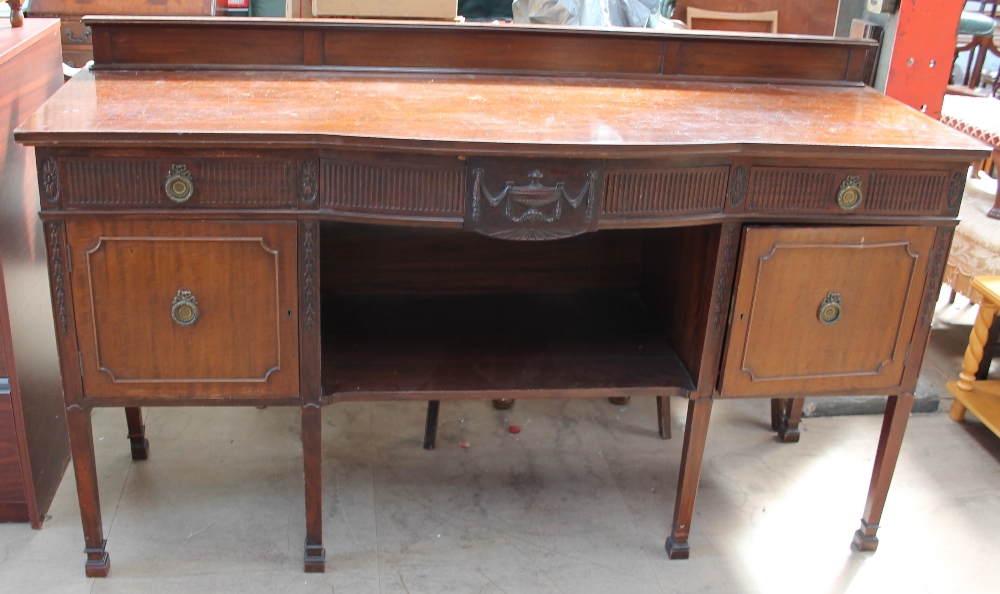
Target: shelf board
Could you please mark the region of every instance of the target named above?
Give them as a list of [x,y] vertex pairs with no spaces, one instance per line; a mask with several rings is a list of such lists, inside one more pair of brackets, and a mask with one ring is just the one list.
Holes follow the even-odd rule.
[[662,326],[635,294],[604,295],[368,296],[334,297],[323,301],[323,387],[328,400],[413,399],[417,400],[462,398],[684,395],[695,386],[664,334]]

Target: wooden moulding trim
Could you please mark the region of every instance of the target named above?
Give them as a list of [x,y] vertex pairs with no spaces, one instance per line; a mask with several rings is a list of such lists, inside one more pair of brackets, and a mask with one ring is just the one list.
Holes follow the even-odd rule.
[[94,397],[84,398],[81,403],[83,408],[108,407],[157,406],[301,406],[301,398],[297,395],[289,397],[224,397],[212,398],[158,397],[153,396],[135,397],[128,396],[116,397]]
[[[322,67],[328,69],[355,67],[401,70],[440,68],[455,71],[509,72],[542,71],[546,73],[635,75],[718,74],[730,79],[746,69],[769,79],[862,83],[861,69],[851,63],[854,55],[864,54],[875,45],[871,40],[784,35],[779,36],[697,31],[655,32],[647,29],[617,30],[539,26],[507,26],[366,21],[241,19],[234,21],[201,18],[139,17],[85,17],[84,22],[92,28],[97,69],[119,66],[189,68],[231,66],[246,68]],[[223,39],[229,51],[205,54],[192,47],[191,41],[203,35]],[[415,42],[388,46],[379,38],[388,34]],[[457,53],[447,50],[455,44],[482,48],[478,53]],[[263,54],[239,50],[264,42],[273,49]],[[513,45],[524,45],[525,51],[517,57],[501,51]],[[605,51],[583,52],[581,46],[607,45]],[[645,59],[618,60],[610,53],[615,52]],[[785,57],[792,50],[797,58],[792,62]],[[512,56],[520,60],[520,65],[508,63]],[[176,49],[164,52],[162,46]]]
[[452,156],[456,155],[531,158],[629,159],[690,158],[700,156],[717,158],[729,155],[748,157],[805,159],[810,158],[877,158],[901,161],[979,161],[991,155],[987,148],[980,150],[928,149],[921,147],[778,145],[732,143],[709,145],[690,144],[576,145],[547,144],[479,143],[391,138],[350,137],[342,136],[302,134],[189,133],[182,136],[166,133],[40,132],[15,132],[15,140],[23,144],[40,147],[57,146],[61,148],[112,149],[124,147],[158,149],[199,147],[203,150],[248,150],[326,148],[341,150],[360,149],[385,153],[400,152],[415,152],[426,155]]

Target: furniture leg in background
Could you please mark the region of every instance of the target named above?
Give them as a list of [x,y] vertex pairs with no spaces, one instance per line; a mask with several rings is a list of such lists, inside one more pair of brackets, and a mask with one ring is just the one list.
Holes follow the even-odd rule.
[[[423,448],[427,450],[433,450],[436,446],[436,439],[440,406],[440,401],[432,400],[428,402],[426,417]],[[657,396],[656,400],[658,423],[658,432],[661,438],[665,440],[671,438],[670,402],[668,396]],[[513,405],[516,399],[493,399],[492,404],[496,410],[509,410]],[[631,397],[612,397],[608,399],[612,404],[623,406],[629,403]]]
[[800,437],[798,426],[800,422],[804,400],[803,396],[794,398],[771,398],[771,421],[772,429],[778,433],[779,440],[788,443],[798,442]]
[[672,438],[670,396],[657,396],[656,398],[658,425],[658,431],[661,438],[665,440]]
[[439,400],[432,400],[428,402],[425,429],[424,443],[423,447],[427,450],[432,450],[435,448],[440,404]]
[[149,452],[149,443],[145,436],[145,428],[140,407],[126,407],[125,411],[128,430],[128,437],[131,443],[131,455],[133,460],[147,460]]

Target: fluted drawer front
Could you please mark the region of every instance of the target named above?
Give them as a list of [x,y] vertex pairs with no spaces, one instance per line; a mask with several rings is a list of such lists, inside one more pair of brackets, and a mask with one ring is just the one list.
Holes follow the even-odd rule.
[[604,198],[601,211],[603,220],[623,218],[647,218],[685,213],[702,213],[719,212],[723,209],[729,173],[729,166],[674,168],[610,169],[605,172],[604,189]]
[[[244,158],[200,158],[179,157],[151,159],[108,158],[58,158],[59,198],[66,209],[198,208],[293,208],[300,194],[299,179],[300,163],[290,159]],[[173,180],[177,192],[172,192],[168,187]]]
[[[765,212],[769,213],[792,212],[893,214],[954,214],[957,210],[964,186],[964,172],[848,169],[774,167],[753,167],[750,172],[744,209],[748,212]],[[735,209],[739,204],[731,204],[731,209]]]
[[320,207],[325,210],[348,216],[421,220],[460,221],[463,215],[463,200],[465,184],[465,163],[455,158],[386,160],[373,156],[359,159],[343,158],[325,158],[320,161]]

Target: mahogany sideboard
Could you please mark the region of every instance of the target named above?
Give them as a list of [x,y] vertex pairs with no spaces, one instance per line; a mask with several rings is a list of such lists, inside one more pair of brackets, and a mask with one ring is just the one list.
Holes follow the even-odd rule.
[[48,303],[49,288],[42,225],[35,215],[39,198],[35,174],[34,150],[14,143],[14,127],[41,106],[63,83],[57,19],[26,19],[23,26],[14,29],[5,18],[0,23],[0,191],[0,522],[30,522],[33,528],[40,528],[69,462],[70,454],[60,381],[56,341]]
[[36,146],[41,203],[67,414],[85,536],[87,575],[107,575],[90,420],[93,406],[284,405],[301,407],[306,509],[305,570],[323,571],[320,407],[348,400],[412,400],[436,402],[451,399],[681,395],[689,399],[673,525],[666,547],[670,558],[685,558],[712,404],[716,398],[788,398],[809,395],[885,394],[889,399],[856,548],[871,550],[908,416],[969,162],[989,153],[985,146],[865,86],[876,47],[871,41],[807,37],[417,23],[91,17],[96,66],[76,76],[16,132],[19,141]]

